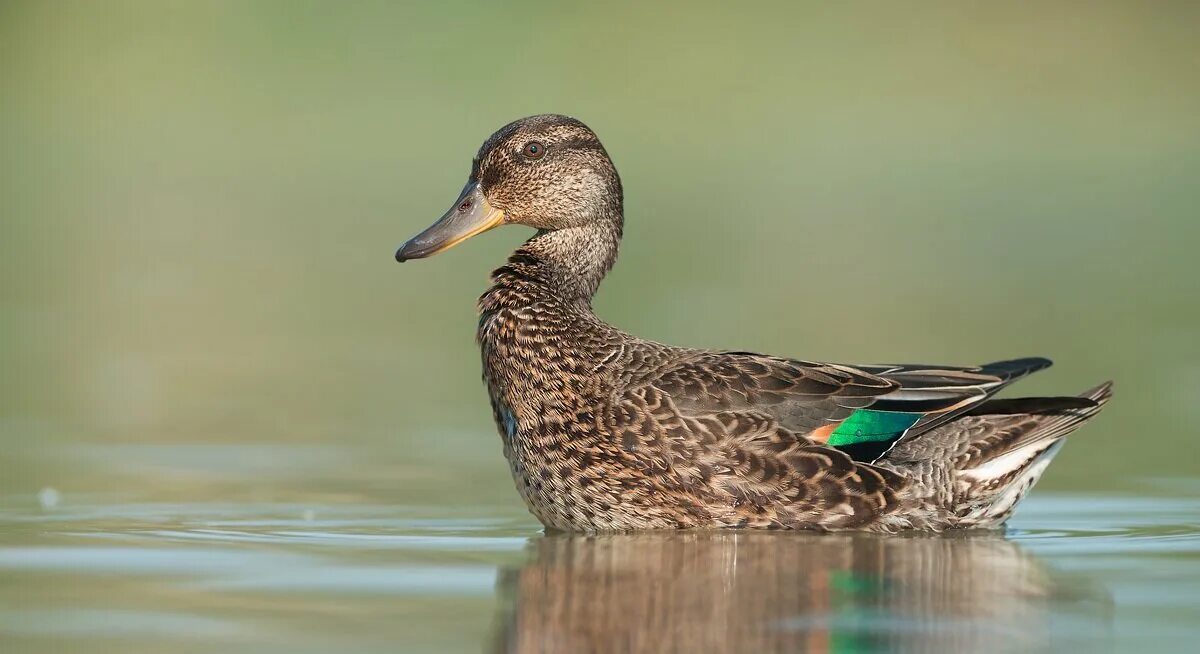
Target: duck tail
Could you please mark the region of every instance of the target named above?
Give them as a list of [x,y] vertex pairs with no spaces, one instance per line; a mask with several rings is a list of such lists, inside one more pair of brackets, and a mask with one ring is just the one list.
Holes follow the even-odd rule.
[[1065,437],[1099,412],[1112,396],[1112,382],[1106,382],[1077,396],[988,400],[963,417],[933,429],[887,457],[887,462],[917,478],[919,483],[933,492],[928,501],[955,527],[976,528],[995,528],[1010,517],[1016,505],[1039,479],[1064,442]]

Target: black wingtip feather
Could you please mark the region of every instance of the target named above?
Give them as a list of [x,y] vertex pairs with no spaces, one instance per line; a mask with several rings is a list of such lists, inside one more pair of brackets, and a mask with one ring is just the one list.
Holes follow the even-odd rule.
[[995,399],[986,401],[965,415],[1004,415],[1027,414],[1044,414],[1093,408],[1098,405],[1096,401],[1085,397],[1030,397],[1026,398],[1017,398]]
[[1051,414],[1076,411],[1096,412],[1111,398],[1113,382],[1107,381],[1077,396],[1057,397],[1040,397],[989,399],[970,411],[965,415],[1005,415],[1028,414]]
[[1027,375],[1048,368],[1054,363],[1045,357],[1027,357],[1018,359],[993,362],[981,366],[981,372],[998,376],[1005,379]]

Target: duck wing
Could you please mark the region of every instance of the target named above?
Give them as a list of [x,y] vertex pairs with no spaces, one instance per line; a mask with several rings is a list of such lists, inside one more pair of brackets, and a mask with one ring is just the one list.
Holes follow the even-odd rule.
[[659,481],[678,490],[719,494],[700,500],[710,506],[733,506],[737,512],[726,520],[735,525],[781,524],[846,528],[862,526],[894,512],[909,481],[891,469],[871,465],[906,435],[928,430],[968,411],[1015,379],[1050,364],[1045,359],[1027,359],[967,368],[919,365],[850,366],[802,361],[740,352],[686,352],[668,363],[658,361],[654,370],[620,392],[608,415],[608,430],[630,457]]
[[1028,358],[969,367],[934,366],[919,364],[851,366],[786,359],[743,352],[699,352],[660,367],[656,376],[638,385],[652,387],[665,396],[682,415],[697,418],[728,412],[747,413],[768,417],[780,427],[818,443],[825,443],[850,453],[856,460],[875,461],[902,437],[923,433],[975,408],[1014,380],[1052,364],[1045,358]]

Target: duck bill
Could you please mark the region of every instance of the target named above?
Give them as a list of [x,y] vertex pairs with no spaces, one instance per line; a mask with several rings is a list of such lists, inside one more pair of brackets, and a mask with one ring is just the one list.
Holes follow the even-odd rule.
[[470,181],[464,188],[458,199],[449,211],[428,228],[402,245],[396,252],[396,260],[400,262],[428,257],[448,249],[474,236],[496,227],[504,223],[504,212],[490,205],[480,189],[478,182]]

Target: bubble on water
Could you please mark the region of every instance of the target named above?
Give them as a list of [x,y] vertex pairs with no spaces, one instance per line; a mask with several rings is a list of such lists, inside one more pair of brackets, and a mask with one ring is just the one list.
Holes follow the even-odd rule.
[[316,512],[311,509],[305,509],[302,513],[302,519],[307,522],[311,522],[315,520],[316,516]]
[[40,490],[37,495],[38,501],[41,507],[48,510],[56,508],[61,499],[61,495],[59,491],[51,487],[45,487]]

